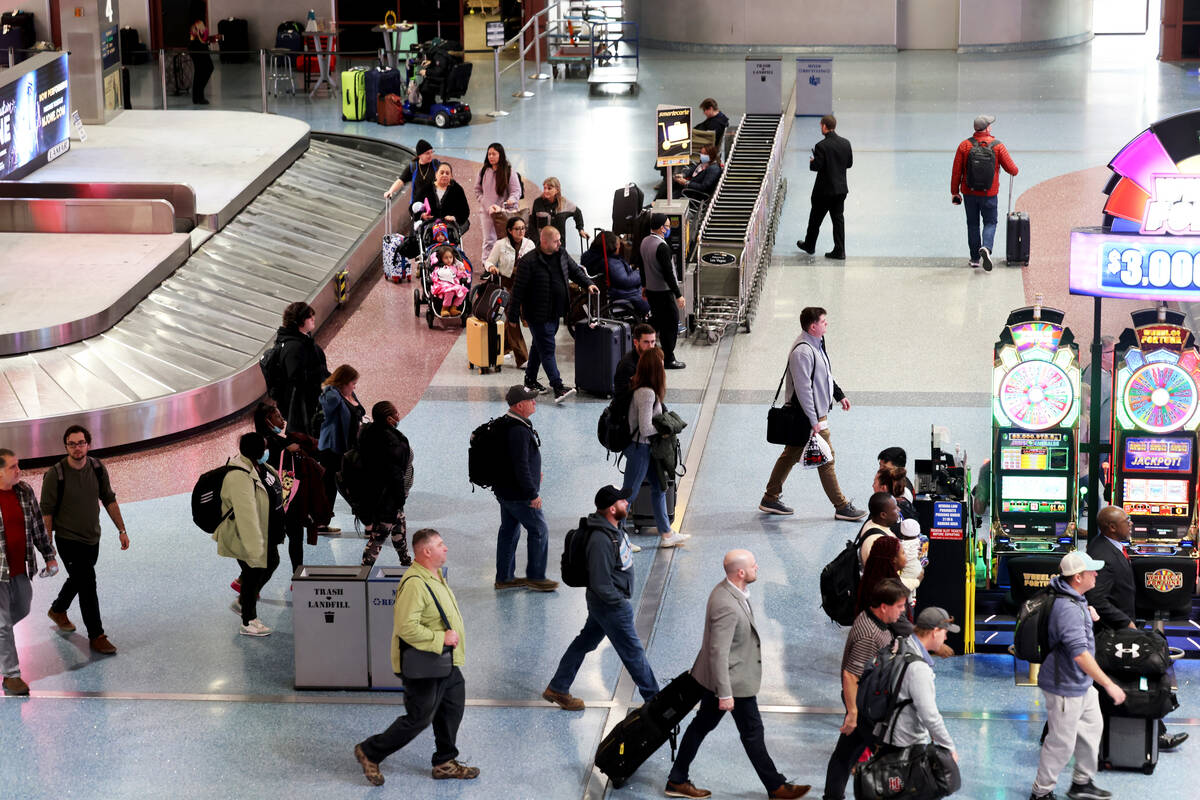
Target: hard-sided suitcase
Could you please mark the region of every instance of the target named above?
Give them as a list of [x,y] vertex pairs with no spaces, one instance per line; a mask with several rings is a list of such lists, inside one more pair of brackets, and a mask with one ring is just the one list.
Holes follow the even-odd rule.
[[378,85],[377,90],[379,95],[395,94],[402,95],[405,89],[405,84],[403,74],[399,69],[386,68],[378,68]]
[[411,280],[411,270],[408,261],[401,251],[406,237],[393,231],[391,207],[391,199],[387,198],[385,202],[385,232],[382,238],[382,267],[385,278],[397,284],[406,279]]
[[595,757],[595,766],[610,778],[615,788],[620,788],[646,760],[671,738],[674,750],[674,738],[682,721],[700,700],[704,689],[691,677],[690,672],[684,672],[669,683],[652,699],[633,711],[610,732],[601,743]]
[[644,195],[638,184],[630,183],[622,188],[615,191],[613,203],[612,224],[613,233],[619,236],[624,235],[631,235],[633,231],[632,226],[634,220],[640,212],[644,204]]
[[596,305],[595,312],[589,307],[587,319],[577,323],[574,329],[575,347],[575,383],[578,390],[602,397],[610,397],[614,391],[614,376],[617,363],[632,346],[631,329],[629,323],[599,318],[599,296],[588,293],[589,303]]
[[354,68],[341,73],[342,93],[342,119],[349,121],[361,121],[365,119],[367,110],[366,101],[366,70],[361,68]]
[[478,368],[481,373],[500,372],[501,362],[504,346],[504,325],[494,320],[486,322],[470,315],[466,320],[467,348],[471,368]]
[[1012,211],[1012,192],[1013,178],[1010,174],[1009,202],[1006,220],[1006,264],[1024,266],[1029,265],[1030,255],[1030,220],[1027,213]]
[[1116,769],[1139,770],[1146,774],[1152,774],[1158,761],[1158,719],[1138,719],[1119,717],[1109,717],[1106,722],[1100,745],[1099,760],[1102,769]]
[[386,94],[379,98],[377,109],[377,121],[381,126],[404,125],[403,100],[398,94]]
[[[648,479],[643,483],[636,497],[628,509],[628,517],[635,530],[639,532],[645,529],[657,527],[653,510],[652,489]],[[668,485],[666,492],[666,501],[668,517],[673,523],[675,517],[676,497],[677,489],[675,481],[671,481]]]
[[219,20],[217,27],[218,33],[221,37],[219,44],[221,63],[247,63],[249,59],[249,46],[248,23],[245,19],[231,17]]
[[166,73],[167,93],[173,96],[183,95],[191,91],[194,74],[194,63],[189,53],[185,52],[177,52],[170,59]]
[[382,97],[388,94],[399,94],[403,89],[403,81],[399,70],[390,68],[373,68],[366,73],[366,119],[370,121],[377,121],[378,113],[378,105]]

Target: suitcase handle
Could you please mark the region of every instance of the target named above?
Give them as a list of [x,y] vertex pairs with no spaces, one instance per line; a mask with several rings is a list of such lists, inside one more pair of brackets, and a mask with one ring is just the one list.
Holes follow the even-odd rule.
[[391,197],[385,195],[385,208],[384,212],[385,220],[385,224],[384,233],[386,237],[393,233],[393,227],[391,209]]
[[[587,296],[587,302],[585,306],[585,310],[588,316],[589,326],[594,327],[600,318],[600,297],[598,292],[594,293],[585,288],[584,290]],[[592,310],[593,302],[595,307],[594,314]]]
[[1013,192],[1014,176],[1010,174],[1009,176],[1010,182],[1008,196],[1008,214],[1012,214],[1013,205],[1012,198]]

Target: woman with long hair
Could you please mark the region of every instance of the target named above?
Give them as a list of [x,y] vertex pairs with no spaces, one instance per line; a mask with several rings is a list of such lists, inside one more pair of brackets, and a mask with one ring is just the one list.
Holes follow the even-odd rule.
[[514,212],[518,209],[521,190],[519,177],[508,161],[504,148],[499,142],[494,142],[488,146],[484,163],[480,170],[475,188],[475,195],[480,207],[480,217],[483,236],[482,260],[486,260],[498,237],[493,219],[493,214]]
[[190,16],[193,20],[189,30],[188,52],[193,64],[192,93],[193,103],[197,105],[207,105],[211,103],[204,97],[205,89],[214,69],[210,53],[209,43],[220,40],[219,36],[210,34],[207,28],[207,18],[208,14],[207,3],[202,0],[196,0],[192,3]]
[[868,601],[875,586],[886,578],[898,578],[907,561],[899,540],[891,536],[881,536],[875,541],[865,562],[859,584],[855,611],[856,615],[868,607]]
[[319,445],[325,457],[323,461],[326,469],[325,484],[331,508],[336,504],[336,474],[340,471],[342,458],[346,452],[355,447],[359,428],[366,411],[354,393],[359,377],[358,370],[343,363],[324,381],[320,402],[323,419],[320,426]]
[[[508,219],[506,226],[506,236],[495,243],[484,263],[485,270],[498,277],[502,287],[511,293],[513,288],[516,264],[522,257],[535,249],[532,239],[526,235],[528,225],[522,217],[515,216]],[[512,352],[517,368],[523,367],[528,358],[528,351],[523,336],[519,319],[506,319],[504,341],[504,353]]]
[[585,240],[589,238],[581,212],[577,206],[562,195],[561,182],[555,177],[548,177],[543,182],[543,193],[533,201],[531,217],[534,232],[538,234],[545,225],[552,225],[559,230],[563,242],[566,242],[566,223],[568,219],[573,219],[580,237]]
[[632,392],[628,415],[629,428],[633,435],[631,444],[622,452],[626,462],[623,486],[623,490],[629,494],[629,505],[633,505],[642,487],[643,480],[649,479],[653,509],[661,547],[673,547],[691,538],[689,534],[673,532],[667,508],[665,486],[660,485],[657,471],[651,468],[651,453],[650,440],[656,433],[653,423],[654,416],[663,412],[666,387],[666,377],[662,351],[653,347],[641,355],[631,384]]

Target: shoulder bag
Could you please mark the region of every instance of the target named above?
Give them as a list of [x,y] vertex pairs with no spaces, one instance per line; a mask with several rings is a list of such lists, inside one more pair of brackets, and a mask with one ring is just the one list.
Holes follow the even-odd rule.
[[[445,646],[440,654],[418,649],[400,639],[401,652],[401,676],[406,680],[443,678],[450,675],[453,664],[453,648]],[[422,581],[431,596],[447,631],[452,629],[445,613],[430,586]]]
[[[812,425],[806,414],[796,399],[795,393],[781,406],[775,407],[784,385],[790,364],[790,357],[795,348],[789,351],[789,357],[767,416],[767,441],[772,444],[787,445],[803,445],[808,442],[812,431]],[[815,386],[815,376],[811,377]]]

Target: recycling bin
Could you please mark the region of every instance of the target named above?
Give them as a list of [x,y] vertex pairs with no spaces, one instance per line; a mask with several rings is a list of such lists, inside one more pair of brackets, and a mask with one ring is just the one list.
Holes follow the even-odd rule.
[[293,575],[294,653],[295,670],[294,683],[295,689],[365,689],[369,687],[368,658],[366,581],[371,568],[364,566],[335,566],[301,565]]
[[367,625],[370,683],[372,690],[397,690],[403,688],[401,678],[393,673],[391,659],[391,650],[394,620],[394,601],[399,584],[406,571],[406,567],[390,566],[375,566],[370,572],[367,582]]

